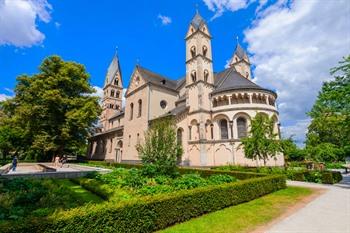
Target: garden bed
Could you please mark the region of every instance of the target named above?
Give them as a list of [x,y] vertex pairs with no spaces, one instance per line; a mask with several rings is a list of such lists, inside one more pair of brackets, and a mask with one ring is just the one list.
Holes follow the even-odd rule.
[[98,229],[102,232],[108,231],[123,232],[151,232],[197,216],[233,205],[252,200],[263,195],[285,188],[285,176],[274,175],[270,176],[264,174],[237,172],[207,170],[185,169],[179,169],[179,174],[173,178],[163,176],[149,177],[142,176],[142,170],[134,169],[117,168],[111,173],[103,175],[97,174],[84,178],[73,179],[72,181],[94,194],[106,200],[99,204],[85,205],[68,210],[58,211],[46,217],[32,216],[14,224],[9,221],[0,224],[0,232],[36,232],[44,230],[71,232],[80,232]]

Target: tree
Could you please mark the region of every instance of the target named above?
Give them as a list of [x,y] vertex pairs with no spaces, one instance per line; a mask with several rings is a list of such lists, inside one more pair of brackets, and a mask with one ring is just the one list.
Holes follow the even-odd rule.
[[10,118],[13,125],[22,130],[22,143],[27,157],[35,158],[39,160],[49,160],[55,155],[62,155],[67,152],[71,152],[73,148],[78,148],[84,146],[92,124],[97,120],[101,110],[98,102],[98,98],[90,95],[96,91],[89,83],[89,76],[83,65],[73,62],[69,62],[63,61],[59,56],[52,56],[45,59],[39,67],[39,73],[32,76],[24,75],[17,78],[17,82],[14,98],[7,100],[3,103],[3,110]]
[[273,132],[274,127],[274,123],[273,119],[268,118],[268,116],[261,114],[257,114],[253,120],[252,118],[251,124],[251,128],[248,137],[242,139],[240,144],[244,147],[245,157],[251,159],[256,160],[258,167],[258,160],[264,160],[264,166],[266,166],[266,163],[269,158],[275,158],[278,153],[282,151],[281,146],[277,138],[277,134]]
[[[341,61],[339,66],[332,69],[330,74],[334,76],[334,80],[324,82],[322,88],[312,109],[308,114],[312,119],[311,123],[308,129],[306,145],[307,148],[314,147],[319,147],[319,144],[326,143],[322,148],[331,148],[339,147],[343,152],[344,154],[339,156],[344,158],[345,153],[349,153],[350,141],[350,55]],[[320,153],[317,157],[322,160],[319,156],[324,153]],[[309,149],[310,153],[315,150]],[[340,158],[335,158],[333,159],[337,160]],[[328,144],[334,144],[332,146]]]
[[153,122],[148,130],[145,134],[145,140],[143,144],[137,145],[137,149],[141,157],[144,168],[148,175],[162,174],[163,175],[172,175],[175,173],[178,159],[181,157],[183,151],[181,145],[177,142],[176,131],[176,127],[172,119],[168,118],[163,118]]

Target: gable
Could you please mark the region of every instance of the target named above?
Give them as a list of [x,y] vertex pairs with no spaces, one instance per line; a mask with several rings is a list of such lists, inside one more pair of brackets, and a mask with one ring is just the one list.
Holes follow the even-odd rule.
[[126,95],[127,95],[131,92],[137,89],[145,84],[146,84],[146,80],[144,79],[139,71],[136,66],[136,69],[135,67],[134,72],[132,73],[128,88],[125,94]]

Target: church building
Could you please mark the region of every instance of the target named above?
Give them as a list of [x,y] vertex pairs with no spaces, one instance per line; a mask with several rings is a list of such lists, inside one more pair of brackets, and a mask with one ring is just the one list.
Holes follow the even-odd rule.
[[[229,67],[219,72],[214,72],[213,67],[211,40],[212,36],[204,19],[197,12],[190,23],[185,37],[186,49],[186,74],[178,80],[173,80],[139,65],[134,68],[125,95],[125,107],[122,107],[123,79],[118,55],[115,55],[108,69],[104,85],[103,110],[100,119],[100,128],[89,140],[88,159],[97,160],[104,160],[127,163],[139,163],[140,159],[135,146],[144,140],[144,134],[147,130],[152,120],[164,117],[173,117],[176,123],[177,131],[177,139],[183,148],[183,154],[181,160],[181,166],[217,166],[230,164],[248,166],[256,166],[257,162],[244,157],[244,149],[240,144],[240,139],[248,135],[251,120],[257,114],[264,114],[274,119],[274,131],[279,137],[279,117],[276,105],[277,94],[256,84],[252,80],[251,66],[248,55],[238,43],[235,49],[229,64]],[[284,159],[282,154],[266,162],[268,166],[284,166]],[[264,161],[257,161],[261,165]]]

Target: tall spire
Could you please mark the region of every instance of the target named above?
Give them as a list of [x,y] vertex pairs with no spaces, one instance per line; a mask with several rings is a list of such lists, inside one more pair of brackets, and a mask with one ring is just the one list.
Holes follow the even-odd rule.
[[114,78],[116,74],[119,73],[119,75],[121,75],[121,71],[120,66],[118,54],[118,47],[116,47],[116,50],[113,58],[108,68],[106,77],[105,82],[105,86],[112,83]]

